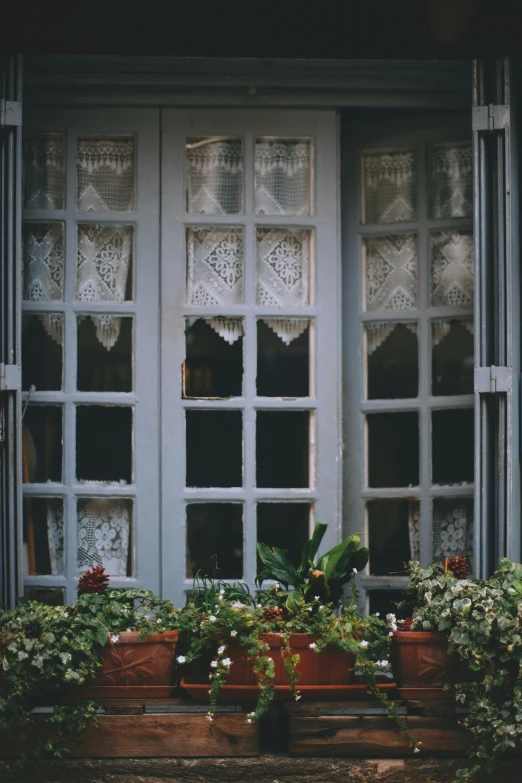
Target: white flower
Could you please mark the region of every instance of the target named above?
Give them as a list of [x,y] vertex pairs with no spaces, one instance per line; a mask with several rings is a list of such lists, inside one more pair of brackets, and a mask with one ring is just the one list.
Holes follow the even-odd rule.
[[213,668],[217,668],[217,661],[213,660],[212,662],[211,660],[210,666]]
[[314,596],[314,600],[317,601],[321,600],[320,599],[320,597],[318,596]]
[[230,633],[231,638],[232,637],[236,637],[237,636],[237,632],[236,630],[232,630]]
[[230,667],[231,663],[232,663],[231,659],[227,657],[222,659],[222,664],[226,667]]
[[376,612],[374,613],[376,617],[380,617],[380,612]]
[[314,611],[313,610],[312,607],[307,607],[307,611],[310,612]]
[[127,632],[131,632],[131,628],[127,628],[127,630],[126,628]]
[[251,718],[247,718],[247,723],[251,724],[252,723],[252,719]]
[[214,673],[209,673],[209,680],[212,680],[214,675],[212,674]]
[[277,581],[274,586],[276,590],[280,590],[280,585]]
[[319,607],[319,611],[320,610],[324,609],[324,605],[320,605]]
[[420,751],[421,750],[417,747],[414,748],[414,753],[419,753]]
[[266,660],[271,663],[273,663],[273,659],[271,657],[267,657],[267,659]]
[[219,595],[223,596],[225,593],[224,589],[222,587],[219,592]]
[[222,655],[226,648],[224,645],[223,645],[218,648],[218,655]]
[[257,603],[256,606],[256,608],[262,608],[260,603]]
[[352,571],[354,574],[357,574],[358,572],[356,568],[353,568]]
[[216,622],[217,618],[213,615],[210,615],[209,620],[211,622]]
[[161,622],[161,619],[158,619],[157,622],[157,624],[161,624],[162,620]]
[[390,665],[389,661],[386,660],[376,661],[376,666],[383,669],[389,667]]
[[246,605],[238,600],[236,600],[231,604],[231,608],[238,610],[247,608]]
[[253,718],[255,717],[255,713],[253,710],[249,715],[249,717]]
[[221,592],[219,595],[218,593],[217,599],[222,601],[223,599],[223,595]]
[[396,615],[392,613],[388,613],[386,616],[386,619],[393,622],[396,622]]
[[117,643],[119,639],[119,635],[111,635],[110,640],[113,644]]
[[363,640],[360,642],[360,646],[364,648],[368,647],[369,643],[367,640]]
[[309,644],[309,646],[311,649],[315,649],[317,645],[315,645],[317,644],[313,642]]
[[390,636],[388,637],[392,637],[394,635],[393,631],[390,631],[388,635]]
[[212,722],[213,719],[211,715],[210,714],[206,716],[207,719]]
[[300,694],[296,694],[295,696],[295,700],[296,702],[303,696]]
[[186,661],[186,657],[181,655],[177,656],[177,662],[180,664],[184,664]]

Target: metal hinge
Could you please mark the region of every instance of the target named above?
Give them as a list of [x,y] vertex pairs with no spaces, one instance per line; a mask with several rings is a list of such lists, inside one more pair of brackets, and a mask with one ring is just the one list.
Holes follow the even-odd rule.
[[22,125],[22,102],[18,101],[7,101],[2,99],[0,102],[0,127],[17,127]]
[[0,363],[0,391],[21,391],[21,369],[20,365],[13,365]]
[[490,367],[481,367],[475,368],[474,385],[475,392],[480,393],[496,393],[509,392],[512,387],[512,368],[504,367],[488,366]]
[[501,130],[508,127],[510,123],[510,105],[498,105],[488,104],[490,105],[473,107],[472,112],[472,129],[475,131],[490,131]]

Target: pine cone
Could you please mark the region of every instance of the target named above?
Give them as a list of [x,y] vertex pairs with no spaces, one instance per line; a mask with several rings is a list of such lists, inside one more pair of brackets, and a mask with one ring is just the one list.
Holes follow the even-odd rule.
[[105,568],[101,566],[94,566],[93,568],[86,571],[80,578],[78,584],[78,590],[80,595],[86,593],[102,593],[106,591],[109,583],[109,576],[105,574]]
[[446,571],[451,571],[457,579],[465,579],[468,575],[469,571],[469,567],[466,556],[454,556],[456,557],[446,558],[445,567]]
[[268,622],[272,622],[283,619],[283,609],[279,607],[275,606],[269,606],[264,609],[264,620]]

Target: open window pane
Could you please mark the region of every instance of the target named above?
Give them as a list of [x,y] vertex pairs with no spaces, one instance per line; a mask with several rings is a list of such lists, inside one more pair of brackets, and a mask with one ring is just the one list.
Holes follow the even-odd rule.
[[29,405],[26,410],[23,423],[22,442],[23,447],[22,458],[22,478],[24,483],[62,482],[63,436],[63,410],[62,406]]
[[[310,535],[310,503],[257,503],[257,541],[265,544],[270,547],[276,546],[284,551],[295,567],[299,565],[303,547]],[[261,564],[258,558],[258,571]]]
[[257,139],[255,149],[255,212],[259,215],[306,215],[311,213],[311,174],[312,168],[311,153],[312,143],[307,140],[293,140],[281,139]]
[[367,416],[368,440],[368,459],[369,487],[400,487],[417,486],[419,482],[419,425],[417,412],[396,412],[371,414]]
[[52,587],[46,587],[24,586],[24,598],[53,606],[61,606],[65,604],[65,592],[64,588]]
[[242,411],[232,411],[186,410],[186,487],[241,487],[243,483],[243,448]]
[[370,571],[371,575],[387,576],[391,574],[403,574],[408,563],[412,556],[412,539],[415,535],[415,518],[418,517],[419,505],[418,501],[409,499],[384,499],[367,502],[368,528],[370,556]]
[[[77,283],[76,300],[83,302],[122,302],[132,299],[133,255],[134,227],[127,224],[87,223],[78,225]],[[117,331],[115,323],[108,322],[99,326],[100,338],[106,347],[113,346]]]
[[472,320],[441,320],[432,322],[432,394],[437,395],[448,395],[473,394],[474,352],[474,329]]
[[129,485],[133,480],[133,439],[132,435],[133,411],[131,407],[119,406],[79,405],[76,409],[76,475],[79,482],[115,482]]
[[33,135],[24,135],[23,151],[24,169],[23,175],[24,185],[24,207],[28,209],[47,209],[58,210],[64,208],[65,196],[65,152],[64,135],[56,133]]
[[23,228],[23,300],[38,302],[47,301],[63,301],[64,287],[64,224],[60,222],[40,222],[24,221]]
[[185,332],[186,348],[185,361],[183,371],[183,396],[188,397],[196,397],[225,398],[235,396],[241,396],[243,384],[243,320],[239,319],[218,317],[211,319],[187,319]]
[[258,411],[256,415],[256,474],[258,487],[285,488],[298,488],[309,487],[310,481],[309,461],[310,415],[308,411]]
[[470,567],[473,567],[474,524],[473,515],[473,500],[469,498],[436,498],[433,503],[433,561],[442,562],[447,557],[466,556]]
[[59,575],[64,573],[64,522],[63,499],[42,497],[25,496],[23,502],[24,546],[24,573],[31,575]]
[[59,313],[24,314],[22,320],[22,389],[27,392],[33,384],[37,391],[61,390],[63,381],[63,315]]
[[366,336],[367,364],[367,399],[389,399],[418,397],[418,348],[417,333],[418,329],[416,323],[405,323],[382,322],[366,324],[365,328]]
[[240,214],[243,210],[243,152],[241,139],[207,137],[209,138],[188,138],[186,145],[187,212],[212,215],[231,214]]
[[306,320],[292,319],[265,319],[257,321],[257,392],[258,396],[307,397],[310,392],[310,322]]
[[405,599],[405,592],[401,590],[369,590],[369,612],[373,614],[379,614],[382,620],[389,613],[393,613],[400,619],[404,619],[397,614],[397,604]]
[[416,159],[414,151],[398,151],[394,152],[373,153],[369,152],[363,155],[364,223],[391,223],[416,219],[417,185]]
[[134,209],[134,174],[135,170],[134,151],[134,139],[130,136],[120,138],[82,138],[78,139],[77,164],[77,181],[78,185],[77,206],[79,211],[129,211]]
[[103,566],[110,576],[132,576],[131,548],[133,517],[133,500],[128,498],[107,498],[87,497],[77,499],[77,563],[79,571],[82,572],[94,566]]
[[364,255],[365,281],[365,309],[369,311],[376,310],[409,310],[417,308],[417,237],[413,234],[400,234],[380,237],[369,238],[363,241]]
[[[77,357],[77,387],[79,391],[108,392],[131,392],[133,385],[132,373],[133,341],[133,318],[107,314],[99,315],[81,316],[77,318],[77,342],[78,348]],[[107,338],[111,334],[110,345]]]
[[440,410],[432,411],[432,479],[434,484],[463,484],[472,483],[474,478],[474,411],[471,407],[466,409]]
[[186,574],[187,578],[193,578],[198,575],[212,577],[219,579],[241,579],[243,575],[243,505],[236,503],[196,503],[187,505],[187,547]]

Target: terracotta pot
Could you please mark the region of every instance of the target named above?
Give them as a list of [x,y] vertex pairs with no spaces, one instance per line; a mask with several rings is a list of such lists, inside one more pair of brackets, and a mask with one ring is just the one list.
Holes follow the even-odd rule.
[[101,654],[101,667],[98,674],[77,688],[81,696],[89,698],[154,698],[167,698],[171,693],[174,686],[172,685],[175,649],[180,633],[176,630],[153,634],[141,640],[138,632],[121,632],[118,636],[118,642],[108,643]]
[[392,653],[392,663],[394,676],[399,687],[406,688],[439,688],[452,679],[452,673],[454,666],[448,655],[448,638],[446,634],[434,632],[412,631],[396,631],[393,636]]

